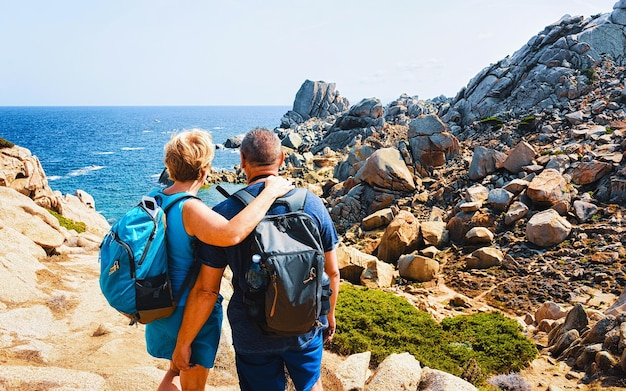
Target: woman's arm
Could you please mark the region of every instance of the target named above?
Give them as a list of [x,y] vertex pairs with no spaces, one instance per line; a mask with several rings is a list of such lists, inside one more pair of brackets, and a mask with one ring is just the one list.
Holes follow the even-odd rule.
[[277,176],[269,176],[266,180],[265,188],[254,200],[232,219],[228,220],[198,200],[190,200],[183,205],[183,222],[187,233],[208,244],[219,246],[230,246],[240,243],[250,234],[265,215],[276,199],[294,188],[291,181]]
[[181,325],[178,334],[177,343],[172,356],[172,361],[175,367],[181,370],[185,370],[190,369],[193,364],[189,362],[191,357],[191,344],[212,313],[215,304],[217,300],[224,268],[213,268],[202,264],[198,278],[195,283],[188,296]]

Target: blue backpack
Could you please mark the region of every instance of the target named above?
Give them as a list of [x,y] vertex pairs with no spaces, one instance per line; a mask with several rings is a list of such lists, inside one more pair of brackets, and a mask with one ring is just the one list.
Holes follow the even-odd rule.
[[[151,193],[151,196],[144,196],[139,204],[131,209],[113,225],[102,241],[99,251],[100,273],[99,279],[101,291],[111,306],[131,319],[130,325],[138,323],[145,324],[172,314],[184,289],[179,292],[176,298],[173,297],[168,271],[168,260],[166,244],[166,211],[182,199],[196,197],[182,192],[176,197],[169,197],[167,205],[161,208],[162,200],[158,194]],[[189,285],[192,267],[185,280],[183,287]]]

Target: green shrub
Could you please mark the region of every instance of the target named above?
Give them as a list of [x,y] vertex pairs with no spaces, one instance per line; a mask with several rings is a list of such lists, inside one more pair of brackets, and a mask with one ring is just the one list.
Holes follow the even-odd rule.
[[481,123],[489,125],[494,129],[499,129],[503,127],[504,121],[498,117],[492,116],[480,120],[479,123]]
[[15,145],[13,143],[1,137],[0,138],[0,149],[5,148],[11,148]]
[[548,155],[552,156],[552,155],[556,156],[557,155],[563,155],[566,153],[562,150],[558,149],[554,150],[545,150],[540,153],[543,156]]
[[69,230],[74,230],[78,233],[82,233],[86,231],[86,224],[83,222],[77,222],[73,220],[67,218],[52,210],[48,210],[53,216],[57,218],[61,226]]
[[586,76],[588,80],[587,83],[590,84],[594,84],[592,83],[596,80],[596,76],[595,69],[591,68],[588,68],[581,70],[581,72],[584,76]]
[[522,119],[518,125],[518,129],[525,131],[529,131],[533,129],[536,125],[537,121],[536,122],[537,119],[535,115],[529,115],[522,118]]
[[442,330],[429,314],[417,310],[407,301],[390,294],[381,291],[354,287],[348,284],[343,284],[340,291],[340,297],[337,303],[337,331],[333,340],[334,350],[341,354],[350,354],[358,352],[371,351],[373,364],[378,365],[384,358],[393,353],[401,353],[407,351],[421,358],[425,365],[432,366],[437,362],[441,352],[436,351],[439,347],[438,342],[442,337]]
[[498,312],[492,312],[460,316],[444,319],[441,324],[444,331],[448,333],[450,338],[458,343],[468,344],[472,353],[472,357],[476,359],[485,374],[499,374],[519,371],[528,363],[535,359],[538,353],[534,343],[521,334],[521,326],[514,320],[508,318]]
[[[372,365],[376,366],[390,354],[408,352],[416,357],[422,365],[448,372],[457,376],[472,374],[468,380],[481,385],[486,375],[507,373],[521,369],[536,357],[537,351],[533,343],[522,335],[518,323],[499,313],[484,313],[445,319],[440,325],[434,321],[430,315],[417,309],[405,300],[390,293],[342,284],[336,309],[337,331],[329,348],[337,353],[346,355],[367,351],[372,353]],[[479,369],[469,371],[468,365],[475,362]]]

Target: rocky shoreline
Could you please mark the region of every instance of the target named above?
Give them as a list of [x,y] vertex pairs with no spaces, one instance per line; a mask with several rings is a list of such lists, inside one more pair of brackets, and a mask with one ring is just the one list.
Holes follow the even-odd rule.
[[[540,349],[541,356],[521,375],[532,389],[579,389],[592,386],[625,387],[626,369],[626,255],[624,234],[626,213],[626,0],[619,0],[612,12],[587,18],[567,16],[540,32],[517,52],[480,72],[456,97],[425,100],[406,95],[384,106],[375,97],[350,105],[332,83],[306,80],[296,95],[293,108],[284,115],[278,128],[287,156],[284,173],[324,198],[342,239],[339,256],[342,280],[399,294],[436,318],[497,309],[516,319]],[[147,389],[159,378],[164,365],[139,354],[152,370],[140,369],[136,359],[122,352],[127,341],[141,339],[141,330],[129,331],[116,325],[117,315],[100,300],[86,324],[72,324],[76,307],[84,308],[76,287],[97,279],[95,266],[76,266],[77,255],[94,261],[98,243],[109,225],[95,210],[89,194],[62,195],[51,191],[39,162],[27,150],[17,147],[0,149],[0,255],[4,284],[0,284],[0,339],[2,364],[11,370],[0,373],[0,389],[15,386],[16,371],[27,377],[25,367],[54,367],[85,371],[103,379],[93,383],[124,390],[119,384],[111,385],[125,360],[134,377],[146,379]],[[341,390],[349,383],[357,389],[475,389],[461,380],[420,367],[413,357],[397,356],[370,373],[366,356],[341,358],[330,355],[325,364],[326,390]],[[55,352],[53,337],[61,332],[23,331],[23,324],[42,323],[41,316],[83,335],[81,342],[95,358],[90,363],[107,369],[92,371],[70,359],[69,352]],[[234,387],[227,331],[224,338],[225,360],[216,367],[215,388]],[[44,208],[88,225],[89,231],[81,235],[63,228]],[[242,182],[241,172],[217,172],[209,182]],[[54,378],[45,376],[29,383],[34,390]],[[439,376],[455,384],[436,388],[433,379]],[[224,146],[237,147],[237,139],[226,140]],[[22,327],[8,320],[22,319]]]

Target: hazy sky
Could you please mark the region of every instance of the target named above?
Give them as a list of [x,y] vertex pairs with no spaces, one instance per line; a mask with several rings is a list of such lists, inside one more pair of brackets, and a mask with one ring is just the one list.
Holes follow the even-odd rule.
[[483,68],[513,53],[544,28],[567,14],[588,16],[611,11],[617,0],[469,0],[425,1],[421,0],[375,1],[319,0],[306,2],[295,0],[168,0],[1,0],[0,8],[0,106],[13,105],[292,105],[296,92],[306,79],[334,82],[341,94],[353,104],[364,98],[377,97],[385,104],[405,93],[425,99],[441,95],[452,97]]

